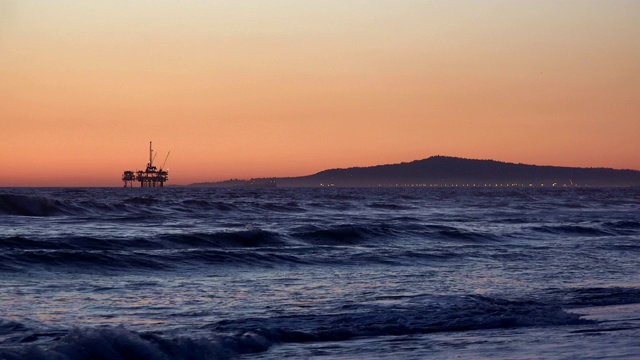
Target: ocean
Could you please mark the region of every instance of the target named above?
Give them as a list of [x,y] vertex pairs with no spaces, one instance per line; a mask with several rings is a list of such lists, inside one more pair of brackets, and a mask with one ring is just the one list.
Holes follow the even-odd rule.
[[552,188],[211,188],[169,187],[151,189],[127,188],[0,188],[0,359],[420,359],[638,359],[640,351],[640,188]]

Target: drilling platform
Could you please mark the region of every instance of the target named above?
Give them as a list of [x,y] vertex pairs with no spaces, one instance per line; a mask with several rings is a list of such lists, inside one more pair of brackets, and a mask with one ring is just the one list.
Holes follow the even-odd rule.
[[168,181],[168,170],[162,170],[169,156],[170,152],[168,152],[163,164],[159,169],[155,166],[153,164],[155,157],[152,147],[152,143],[150,140],[149,151],[149,161],[145,170],[131,171],[124,171],[122,177],[124,183],[124,187],[133,187],[133,183],[137,181],[140,183],[140,187],[164,187],[164,182]]

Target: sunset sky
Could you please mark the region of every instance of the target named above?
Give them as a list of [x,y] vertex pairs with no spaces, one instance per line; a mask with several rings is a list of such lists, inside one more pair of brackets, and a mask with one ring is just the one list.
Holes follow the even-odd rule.
[[442,155],[548,165],[640,169],[640,1],[480,1],[324,0],[184,1],[0,1],[0,186],[121,186],[121,171],[145,168],[150,140],[158,152],[158,166],[169,151],[170,184],[257,177],[308,175],[329,168],[396,163]]

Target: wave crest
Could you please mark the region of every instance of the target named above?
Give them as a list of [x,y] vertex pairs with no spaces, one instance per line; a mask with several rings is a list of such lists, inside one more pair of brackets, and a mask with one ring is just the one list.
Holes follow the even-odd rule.
[[486,329],[568,325],[589,323],[593,321],[582,319],[579,314],[570,313],[555,305],[549,305],[532,301],[515,301],[475,295],[421,299],[417,297],[409,300],[412,304],[408,305],[380,306],[372,305],[351,307],[348,312],[341,312],[330,314],[287,316],[266,319],[260,318],[223,321],[210,325],[213,330],[222,332],[248,330],[261,335],[272,342],[338,341],[358,337],[368,337],[418,334]]
[[0,349],[0,358],[8,360],[20,359],[45,360],[124,360],[128,359],[145,360],[167,360],[171,359],[186,360],[224,359],[240,354],[261,352],[267,350],[272,344],[258,334],[246,333],[238,335],[220,335],[207,338],[194,339],[185,337],[165,338],[154,334],[133,332],[121,327],[114,328],[75,328],[71,330],[58,341],[44,346],[38,346],[34,345],[15,349]]
[[338,225],[330,227],[324,228],[316,226],[308,226],[300,228],[291,234],[295,238],[297,238],[307,243],[317,245],[349,245],[365,243],[378,238],[390,235],[394,232],[391,227],[383,225]]
[[35,196],[12,194],[0,194],[0,214],[5,215],[36,216],[50,216],[63,214],[67,212],[68,208],[62,201],[40,196]]

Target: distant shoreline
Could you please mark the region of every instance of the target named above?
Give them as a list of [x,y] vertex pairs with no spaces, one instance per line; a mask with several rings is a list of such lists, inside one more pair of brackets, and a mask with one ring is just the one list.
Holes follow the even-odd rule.
[[255,178],[246,180],[234,179],[216,182],[204,182],[185,185],[195,187],[356,187],[381,187],[385,188],[396,187],[445,187],[490,188],[502,187],[509,188],[538,188],[542,187],[557,188],[592,187],[631,187],[640,186],[640,171],[626,169],[569,167],[532,165],[503,162],[492,160],[481,160],[442,156],[434,156],[426,159],[405,163],[335,169],[325,170],[312,175],[296,177]]

